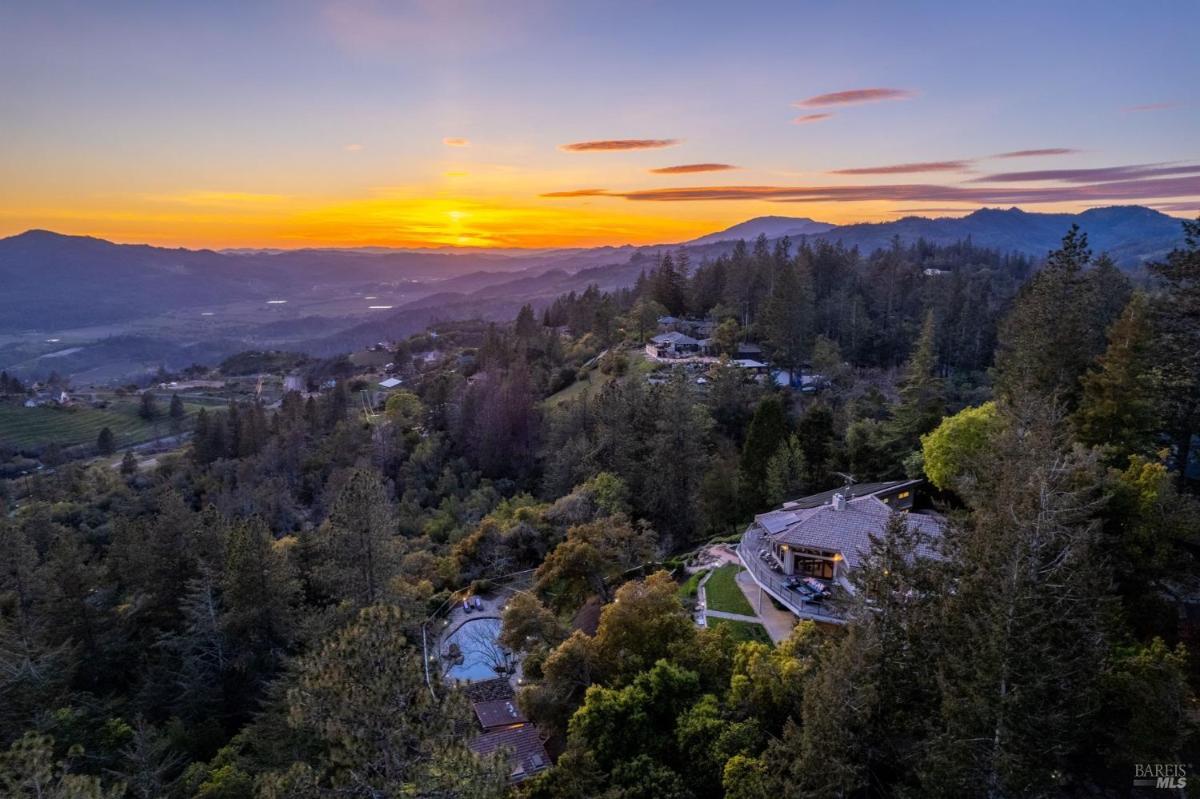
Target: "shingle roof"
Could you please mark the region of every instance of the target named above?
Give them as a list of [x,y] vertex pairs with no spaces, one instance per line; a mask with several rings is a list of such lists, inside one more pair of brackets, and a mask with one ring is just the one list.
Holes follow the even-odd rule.
[[694,345],[698,343],[697,340],[680,332],[673,331],[654,336],[651,340],[653,344],[660,345],[670,344],[681,345]]
[[783,503],[784,509],[817,507],[831,502],[835,494],[841,493],[849,499],[878,494],[903,487],[915,486],[921,483],[919,479],[866,483],[860,483],[833,489]]
[[[843,509],[837,510],[830,504],[816,507],[785,509],[758,515],[756,521],[774,541],[792,546],[840,553],[849,569],[855,569],[870,547],[870,534],[881,534],[894,509],[872,495],[849,500]],[[916,513],[903,513],[910,528],[920,529],[932,540],[941,537],[943,522],[938,516]],[[930,545],[924,544],[918,548],[918,555],[924,557],[938,557],[937,553]]]
[[513,699],[499,699],[489,701],[477,702],[473,704],[473,709],[484,731],[529,721],[520,710]]
[[512,685],[506,678],[499,677],[466,684],[462,689],[472,703],[480,703],[490,701],[514,699],[515,694]]
[[509,750],[512,769],[509,777],[514,781],[520,781],[550,766],[550,760],[536,727],[530,723],[519,726],[504,728],[484,733],[470,742],[469,748],[477,754],[483,755],[491,754],[503,748]]

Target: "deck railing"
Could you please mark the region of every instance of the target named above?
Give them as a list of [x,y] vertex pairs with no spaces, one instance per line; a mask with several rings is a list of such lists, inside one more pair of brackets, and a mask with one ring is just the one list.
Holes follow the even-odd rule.
[[846,620],[824,602],[819,604],[806,601],[800,592],[788,587],[787,580],[791,578],[773,570],[759,555],[761,550],[770,551],[770,542],[766,541],[755,526],[751,526],[743,536],[737,548],[737,555],[756,583],[793,613],[801,618],[836,624],[844,624]]

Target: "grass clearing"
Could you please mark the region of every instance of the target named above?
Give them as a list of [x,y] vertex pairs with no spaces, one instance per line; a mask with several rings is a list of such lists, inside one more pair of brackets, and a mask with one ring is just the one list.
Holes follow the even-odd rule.
[[714,610],[745,615],[755,615],[754,610],[736,583],[736,575],[742,570],[740,565],[732,564],[726,564],[713,571],[711,576],[705,585],[707,608]]
[[758,642],[773,645],[769,635],[762,624],[709,616],[707,621],[710,627],[724,626],[729,628],[735,640],[741,642]]
[[602,374],[598,368],[590,370],[570,385],[557,392],[544,400],[544,404],[548,407],[557,407],[568,403],[582,396],[591,396],[599,391],[615,378],[610,374]]
[[[47,407],[26,408],[15,404],[0,404],[0,444],[16,449],[32,449],[56,443],[64,447],[94,444],[101,429],[107,426],[112,430],[117,448],[121,449],[160,436],[170,435],[170,421],[166,413],[166,403],[160,398],[160,414],[156,424],[138,417],[138,402],[115,402],[103,409],[80,405],[67,408]],[[200,406],[184,405],[189,417],[197,411]]]

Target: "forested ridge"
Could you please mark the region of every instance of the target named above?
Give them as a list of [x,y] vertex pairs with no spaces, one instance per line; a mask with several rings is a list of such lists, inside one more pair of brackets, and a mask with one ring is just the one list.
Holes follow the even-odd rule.
[[[285,395],[278,409],[250,403],[197,413],[191,445],[147,471],[73,462],[0,491],[8,511],[0,522],[0,795],[27,797],[492,797],[512,792],[545,799],[1128,795],[1135,763],[1191,762],[1200,672],[1194,653],[1200,519],[1190,448],[1200,425],[1200,221],[1184,223],[1188,244],[1131,279],[1073,229],[1044,261],[961,245],[898,244],[869,254],[823,242],[756,241],[701,265],[664,253],[628,290],[567,294],[538,312],[526,306],[511,324],[448,323],[396,345],[403,385],[371,419],[345,381],[318,396]],[[784,500],[841,486],[849,475],[860,481],[925,476],[949,525],[941,542],[924,540],[896,517],[873,535],[845,608],[851,623],[835,629],[803,621],[782,645],[738,642],[727,627],[696,628],[678,591],[689,554]],[[518,705],[546,736],[557,765],[514,787],[503,759],[470,752],[470,708],[461,690],[425,683],[424,623],[463,588],[485,595],[503,576],[530,570],[530,583],[505,608],[500,642],[523,656]],[[751,379],[727,357],[696,374],[647,362],[642,347],[666,315],[713,320],[713,347],[728,356],[753,341],[777,369],[822,377],[821,391],[805,392]],[[939,559],[915,557],[935,545]]]

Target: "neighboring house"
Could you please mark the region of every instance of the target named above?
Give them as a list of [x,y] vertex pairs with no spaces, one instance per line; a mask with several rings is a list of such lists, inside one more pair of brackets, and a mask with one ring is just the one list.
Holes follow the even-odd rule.
[[379,382],[378,385],[385,390],[392,390],[402,385],[402,381],[399,378],[391,377]]
[[[930,543],[941,537],[945,521],[938,515],[914,510],[918,491],[924,486],[921,479],[852,485],[787,502],[780,509],[757,515],[738,546],[738,555],[757,584],[797,616],[838,624],[844,621],[827,602],[834,589],[854,592],[849,577],[870,547],[870,535],[881,533],[892,513],[903,512],[909,525],[925,533]],[[932,546],[926,545],[917,554],[927,557],[938,557]]]
[[283,384],[283,391],[288,392],[294,391],[297,392],[303,392],[305,389],[305,382],[302,376],[295,374],[290,374],[284,377]]
[[709,319],[683,318],[671,316],[658,317],[657,323],[660,332],[681,332],[698,339],[710,337],[717,327],[717,322]]
[[683,333],[674,331],[654,336],[646,346],[647,353],[650,357],[669,359],[688,357],[697,353],[699,349],[699,341]]
[[528,720],[517,706],[511,684],[505,679],[494,679],[472,685],[466,688],[478,726],[477,734],[467,746],[478,755],[488,755],[502,750],[506,752],[511,768],[509,779],[514,783],[520,782],[550,767],[551,762],[538,728]]
[[744,369],[749,370],[755,374],[765,374],[768,369],[767,365],[763,362],[750,358],[738,358],[731,361],[732,365]]

